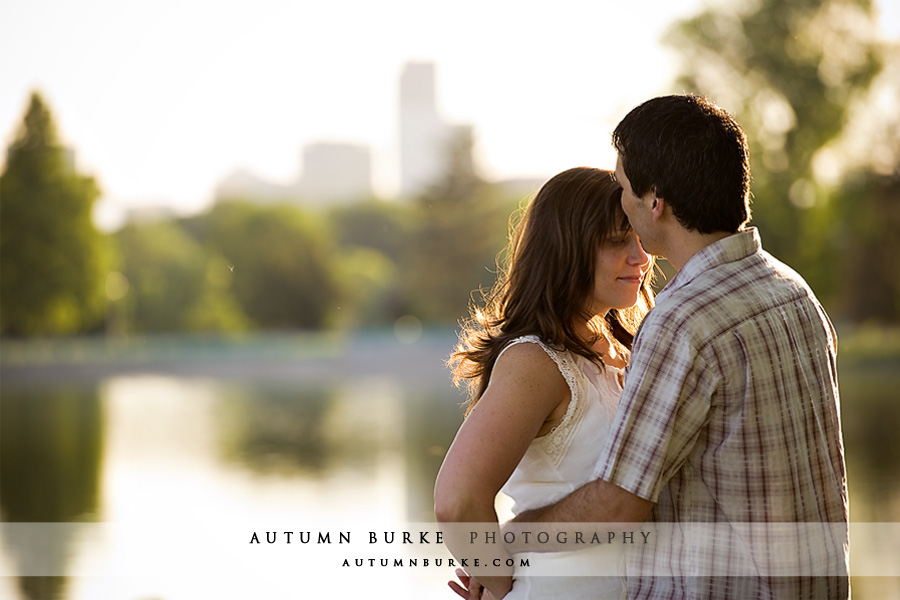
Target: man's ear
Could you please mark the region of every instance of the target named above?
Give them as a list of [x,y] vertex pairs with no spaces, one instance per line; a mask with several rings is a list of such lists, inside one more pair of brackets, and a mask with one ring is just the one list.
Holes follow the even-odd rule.
[[651,191],[652,195],[652,199],[650,203],[651,212],[654,218],[658,220],[662,215],[665,209],[666,205],[664,198],[660,197],[656,194],[656,190],[654,187]]

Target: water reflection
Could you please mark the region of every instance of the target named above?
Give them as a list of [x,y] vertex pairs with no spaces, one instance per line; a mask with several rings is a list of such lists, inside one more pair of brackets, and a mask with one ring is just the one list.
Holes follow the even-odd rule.
[[[436,471],[461,419],[460,394],[452,388],[442,362],[453,340],[440,339],[404,349],[371,339],[355,345],[342,356],[312,360],[252,361],[241,358],[239,369],[221,365],[219,356],[193,370],[190,365],[144,372],[106,370],[99,374],[62,379],[54,369],[24,379],[5,366],[0,391],[0,510],[4,521],[73,522],[77,521],[183,523],[189,528],[198,515],[224,523],[245,519],[296,529],[314,529],[320,520],[345,524],[432,522],[432,489]],[[891,430],[900,420],[900,405],[893,401],[900,379],[896,369],[845,363],[841,365],[843,414],[854,520],[900,521],[900,479],[896,475],[900,446]],[[164,573],[142,579],[116,577],[114,593],[106,580],[81,576],[84,563],[114,564],[116,555],[142,560],[140,543],[112,529],[108,538],[88,541],[75,537],[62,539],[46,557],[57,577],[21,577],[17,594],[24,599],[78,600],[112,596],[126,599],[208,597],[211,589],[197,589],[197,577],[179,579]],[[373,589],[369,573],[343,579],[335,597],[362,597]],[[6,561],[16,573],[26,572],[27,548],[4,541]],[[441,596],[442,580],[418,588],[407,576],[402,597]],[[872,582],[855,582],[854,597],[886,597]],[[248,597],[246,589],[216,581],[218,597]],[[217,557],[204,546],[198,558],[216,567]],[[270,595],[257,588],[250,597],[283,596],[284,583]],[[39,382],[48,373],[57,375],[54,383]]]
[[[20,386],[0,383],[0,508],[3,521],[24,522],[57,522],[94,521],[100,508],[100,476],[104,442],[104,417],[96,385],[49,384]],[[38,559],[53,573],[65,573],[77,543],[71,536],[64,536],[38,549],[5,543],[5,549],[20,572],[28,572],[31,567],[25,564]],[[62,598],[65,593],[66,580],[63,576],[18,577],[19,590],[25,599]]]
[[851,506],[853,519],[857,521],[888,522],[900,522],[900,478],[897,473],[900,462],[900,437],[895,433],[900,420],[900,403],[896,402],[897,391],[900,386],[900,374],[896,369],[859,367],[843,372],[841,383],[843,399],[843,424],[850,485],[853,492]]
[[453,392],[439,394],[436,390],[419,389],[412,392],[412,396],[405,406],[404,434],[405,438],[405,459],[408,476],[407,495],[407,520],[424,522],[434,520],[433,495],[434,481],[444,456],[462,420],[463,412],[459,404],[464,398]]
[[393,456],[402,460],[404,473],[401,487],[406,490],[404,519],[412,521],[433,521],[432,496],[434,478],[461,418],[458,400],[449,388],[440,393],[420,386],[405,388],[395,379],[384,377],[366,377],[327,386],[305,386],[283,381],[255,381],[231,382],[220,390],[220,402],[216,416],[222,461],[248,470],[261,477],[297,477],[322,480],[353,473],[373,475],[379,471],[379,464]]
[[224,459],[263,473],[278,473],[287,474],[294,470],[314,475],[326,469],[329,459],[329,450],[323,423],[335,404],[335,390],[321,387],[303,388],[293,385],[260,383],[255,384],[241,383],[233,384],[223,390],[218,416],[221,428],[219,442]]

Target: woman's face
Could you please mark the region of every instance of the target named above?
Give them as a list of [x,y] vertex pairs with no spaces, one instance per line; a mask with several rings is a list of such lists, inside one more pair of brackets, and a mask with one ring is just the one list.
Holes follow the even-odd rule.
[[643,251],[638,237],[634,230],[615,231],[597,251],[594,275],[594,289],[591,312],[596,315],[603,315],[611,309],[621,309],[628,308],[636,304],[644,275],[650,267],[650,256]]

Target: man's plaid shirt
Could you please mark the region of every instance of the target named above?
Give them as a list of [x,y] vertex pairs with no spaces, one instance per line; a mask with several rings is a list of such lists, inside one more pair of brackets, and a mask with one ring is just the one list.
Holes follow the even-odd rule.
[[[617,417],[598,469],[598,476],[655,503],[652,520],[667,527],[668,542],[661,539],[654,549],[629,553],[628,598],[845,598],[850,594],[846,577],[849,560],[847,538],[848,504],[836,366],[836,336],[829,319],[802,277],[763,250],[756,229],[749,229],[716,242],[694,255],[660,294],[637,334]],[[774,524],[797,524],[807,533],[821,531],[821,537],[787,544],[777,536]],[[719,540],[691,524],[714,524],[731,533]],[[672,578],[631,576],[638,571],[657,575],[672,574]]]

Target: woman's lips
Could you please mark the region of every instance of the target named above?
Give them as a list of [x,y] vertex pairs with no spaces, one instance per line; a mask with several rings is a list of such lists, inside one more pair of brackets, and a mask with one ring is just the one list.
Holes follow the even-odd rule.
[[641,283],[643,278],[640,276],[627,276],[617,278],[628,283],[640,284]]

